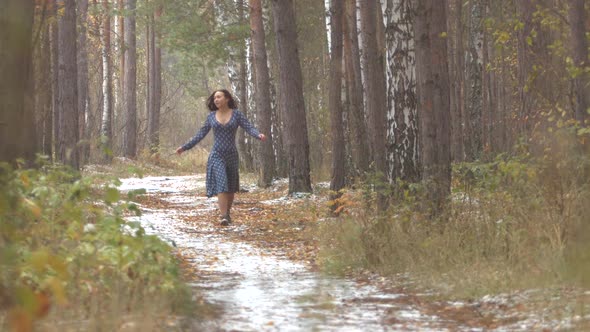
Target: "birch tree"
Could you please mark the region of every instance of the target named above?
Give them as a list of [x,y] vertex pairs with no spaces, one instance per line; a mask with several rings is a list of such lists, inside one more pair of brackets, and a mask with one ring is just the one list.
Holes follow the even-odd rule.
[[414,12],[410,0],[387,0],[385,14],[387,23],[386,28],[386,47],[387,99],[387,137],[388,177],[391,183],[398,179],[409,182],[416,182],[419,178],[419,152],[416,85],[413,19]]

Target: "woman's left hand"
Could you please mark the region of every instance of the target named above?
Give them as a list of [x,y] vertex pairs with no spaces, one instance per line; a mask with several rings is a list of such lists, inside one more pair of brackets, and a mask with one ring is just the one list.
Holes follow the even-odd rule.
[[258,136],[261,141],[265,141],[266,140],[266,136],[265,135],[261,133],[262,134],[258,134],[260,135]]

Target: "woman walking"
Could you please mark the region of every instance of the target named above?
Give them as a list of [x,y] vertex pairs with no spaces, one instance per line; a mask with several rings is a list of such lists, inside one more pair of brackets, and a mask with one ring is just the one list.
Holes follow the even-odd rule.
[[258,131],[237,108],[236,103],[229,91],[222,89],[214,91],[207,101],[207,106],[211,112],[207,117],[202,127],[192,139],[177,149],[175,153],[179,154],[190,149],[200,142],[212,128],[214,133],[214,145],[208,157],[206,179],[207,197],[218,196],[218,204],[221,217],[220,225],[225,226],[231,223],[230,212],[234,198],[234,194],[239,190],[239,157],[235,142],[235,136],[238,126],[242,127],[248,134],[262,141],[266,141],[266,136]]

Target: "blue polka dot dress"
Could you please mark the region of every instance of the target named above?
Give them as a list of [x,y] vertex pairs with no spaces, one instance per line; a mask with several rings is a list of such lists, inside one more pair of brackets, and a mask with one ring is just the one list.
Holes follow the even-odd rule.
[[242,112],[236,109],[232,111],[231,119],[225,124],[221,124],[215,117],[216,111],[212,111],[207,117],[202,127],[192,139],[182,146],[183,151],[189,150],[201,141],[208,133],[212,127],[214,134],[214,144],[208,158],[206,179],[207,197],[211,197],[224,192],[228,192],[233,193],[239,191],[239,157],[235,142],[235,137],[238,126],[241,126],[247,133],[260,140],[258,130],[250,123]]

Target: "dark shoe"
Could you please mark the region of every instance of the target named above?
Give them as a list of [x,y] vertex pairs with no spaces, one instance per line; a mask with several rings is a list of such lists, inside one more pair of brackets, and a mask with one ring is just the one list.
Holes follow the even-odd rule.
[[228,226],[231,222],[230,218],[226,216],[224,216],[221,220],[220,225],[223,226]]

